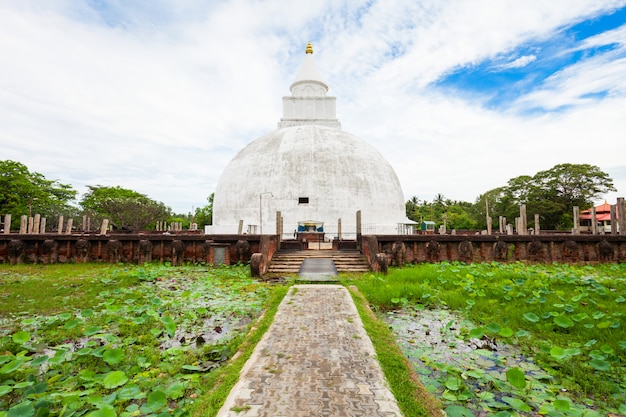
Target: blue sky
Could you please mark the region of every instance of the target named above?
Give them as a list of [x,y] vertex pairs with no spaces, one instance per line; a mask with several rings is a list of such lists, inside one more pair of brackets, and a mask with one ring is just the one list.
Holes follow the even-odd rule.
[[315,62],[337,100],[337,112],[343,128],[375,146],[395,168],[406,196],[429,200],[440,193],[454,200],[474,201],[479,194],[505,184],[512,177],[534,174],[560,163],[590,163],[611,174],[618,191],[605,197],[611,201],[626,192],[626,0],[555,0],[547,1],[491,0],[322,0],[308,4],[284,0],[157,0],[149,2],[134,0],[0,0],[0,156],[25,163],[30,169],[84,191],[87,185],[119,185],[139,191],[183,213],[205,204],[228,161],[249,142],[274,130],[282,115],[282,101],[302,61],[307,41],[313,41]]
[[[617,57],[622,58],[626,57],[624,45],[609,39],[605,42],[598,44],[585,45],[585,41],[607,32],[618,29],[626,23],[626,6],[613,11],[559,28],[548,38],[531,39],[526,43],[518,45],[511,51],[507,51],[474,64],[464,65],[454,69],[435,83],[435,88],[447,89],[452,94],[467,95],[477,98],[487,107],[497,109],[507,109],[520,97],[540,87],[550,76],[567,67],[591,58],[613,52],[617,52]],[[583,97],[601,100],[611,93],[605,89],[585,93]],[[539,106],[528,110],[538,112],[554,110]]]

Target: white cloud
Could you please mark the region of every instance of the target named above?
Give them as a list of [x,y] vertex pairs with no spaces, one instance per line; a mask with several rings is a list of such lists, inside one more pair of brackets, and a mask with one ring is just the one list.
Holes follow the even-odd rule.
[[594,104],[596,100],[592,98],[596,94],[623,97],[626,93],[626,48],[622,48],[586,59],[574,65],[569,66],[549,77],[539,89],[519,99],[517,105],[526,108],[541,108],[551,110],[569,106],[582,105],[589,103]]
[[[301,62],[306,41],[313,40],[317,64],[338,100],[338,114],[344,127],[380,149],[397,171],[406,194],[430,199],[440,192],[453,199],[469,200],[517,175],[530,174],[562,162],[594,163],[604,169],[624,172],[620,156],[626,153],[620,133],[625,131],[625,63],[618,50],[595,56],[551,76],[542,88],[522,98],[513,109],[574,107],[555,114],[524,116],[484,109],[474,103],[443,95],[429,86],[450,71],[497,55],[516,56],[515,47],[531,39],[549,39],[558,29],[610,9],[626,5],[624,1],[583,1],[555,0],[548,2],[442,0],[398,1],[320,1],[306,5],[285,0],[216,2],[162,0],[152,3],[109,1],[110,9],[99,13],[82,2],[63,0],[42,2],[26,0],[0,4],[0,152],[2,159],[14,159],[49,177],[81,188],[87,185],[120,185],[140,191],[184,213],[206,202],[227,162],[248,142],[273,130],[281,116],[281,102]],[[623,39],[623,28],[587,40],[587,46]],[[590,138],[609,144],[611,152],[591,151]],[[522,65],[531,62],[533,55],[523,55],[507,65]],[[588,92],[609,91],[604,100],[591,100]],[[626,191],[626,178],[616,182],[622,196]]]
[[501,65],[498,66],[498,69],[507,69],[522,68],[533,62],[537,59],[536,55],[524,55],[508,63]]

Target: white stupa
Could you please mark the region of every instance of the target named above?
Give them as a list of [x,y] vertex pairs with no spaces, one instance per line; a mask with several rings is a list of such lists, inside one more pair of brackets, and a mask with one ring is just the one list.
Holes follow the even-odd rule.
[[414,223],[406,218],[404,198],[399,181],[393,169],[377,150],[362,140],[342,130],[336,115],[336,98],[327,96],[328,86],[323,82],[313,59],[313,50],[309,42],[307,46],[304,62],[290,88],[292,95],[283,98],[283,116],[276,131],[255,140],[239,152],[225,168],[214,195],[213,210],[213,226],[209,229],[209,233],[251,233],[276,234],[277,211],[282,214],[284,235],[307,229],[323,230],[327,240],[337,237],[341,221],[341,238],[355,238],[357,225],[357,211],[361,212],[362,234],[393,234],[404,233],[405,225]]

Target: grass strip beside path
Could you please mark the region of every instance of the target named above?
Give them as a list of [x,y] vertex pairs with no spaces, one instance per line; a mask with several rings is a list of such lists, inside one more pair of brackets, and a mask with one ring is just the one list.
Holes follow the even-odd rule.
[[379,320],[370,308],[366,299],[353,285],[349,289],[366,331],[372,341],[379,362],[392,391],[405,417],[440,417],[442,413],[441,406],[437,400],[429,394],[420,382],[411,365],[397,345],[394,337],[386,324]]

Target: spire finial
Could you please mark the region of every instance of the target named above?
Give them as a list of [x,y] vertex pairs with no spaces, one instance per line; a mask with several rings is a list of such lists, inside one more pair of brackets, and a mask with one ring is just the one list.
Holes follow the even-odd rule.
[[306,54],[313,54],[313,48],[311,43],[310,40],[307,44],[306,49]]

